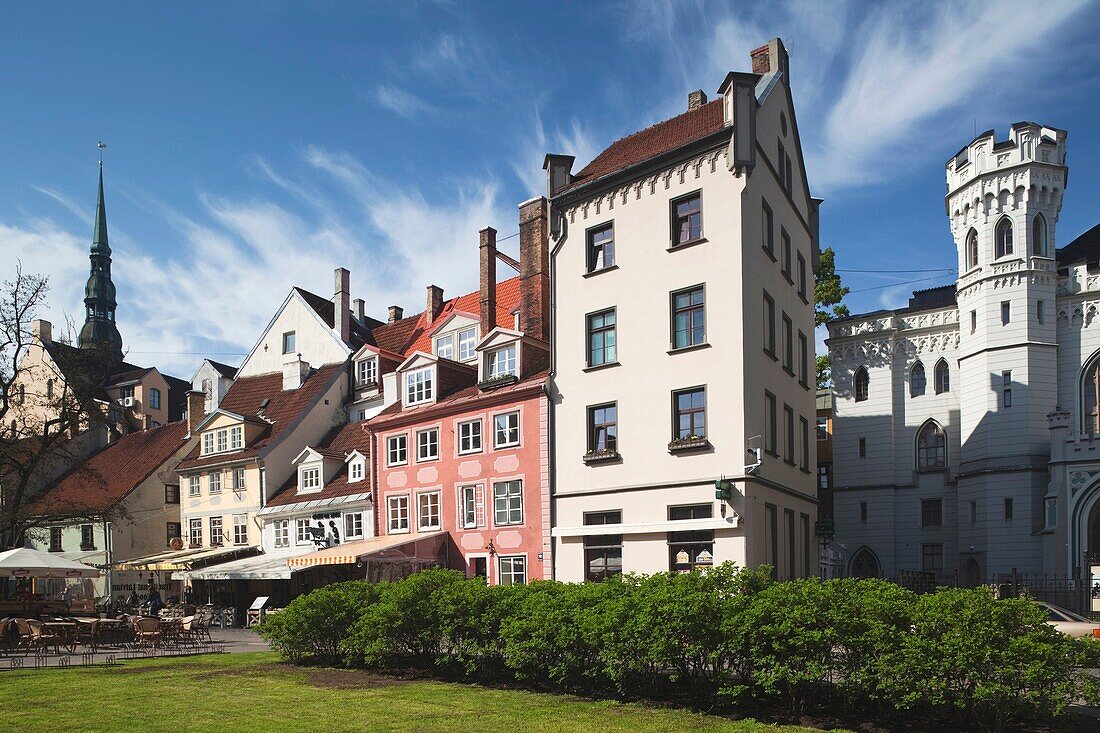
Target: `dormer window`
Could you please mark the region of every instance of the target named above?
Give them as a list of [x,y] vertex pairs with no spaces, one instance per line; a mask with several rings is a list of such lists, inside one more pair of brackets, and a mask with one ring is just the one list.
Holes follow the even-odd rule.
[[357,385],[361,386],[377,384],[377,359],[370,358],[357,362],[356,367],[356,379]]
[[228,450],[228,430],[223,429],[216,431],[216,448],[217,452],[223,452]]
[[487,356],[488,361],[487,364],[488,378],[493,379],[518,375],[517,366],[517,348],[515,344],[511,345],[489,352]]
[[446,334],[435,339],[435,353],[438,357],[454,360],[454,334]]
[[473,361],[476,357],[475,349],[477,340],[477,327],[463,329],[458,332],[458,360],[464,362]]
[[240,426],[235,426],[229,429],[229,434],[230,450],[240,450],[243,446],[243,428]]
[[358,482],[363,480],[365,472],[365,465],[363,459],[356,459],[349,464],[349,482]]
[[205,454],[214,453],[214,433],[211,431],[203,434],[203,446],[202,453]]
[[243,448],[243,427],[239,426],[208,431],[203,434],[202,454],[219,453]]
[[319,467],[309,467],[300,469],[299,480],[299,492],[304,493],[321,491],[321,471]]
[[419,404],[431,401],[434,397],[433,367],[425,367],[407,373],[405,377],[406,381],[406,405],[412,405]]

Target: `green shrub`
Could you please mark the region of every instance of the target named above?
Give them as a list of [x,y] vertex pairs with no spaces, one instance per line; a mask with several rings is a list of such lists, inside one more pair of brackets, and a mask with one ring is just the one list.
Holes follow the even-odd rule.
[[365,609],[376,600],[383,586],[360,581],[353,581],[321,587],[296,598],[281,612],[268,616],[258,631],[283,657],[296,662],[308,656],[330,664],[339,661],[341,646],[350,629]]

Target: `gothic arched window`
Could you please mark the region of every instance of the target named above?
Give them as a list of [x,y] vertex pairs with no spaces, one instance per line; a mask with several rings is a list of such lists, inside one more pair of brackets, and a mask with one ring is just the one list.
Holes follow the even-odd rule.
[[935,394],[942,394],[950,391],[950,372],[948,364],[943,358],[937,364],[935,368],[934,378],[935,382]]
[[978,266],[978,236],[975,230],[971,228],[966,240],[966,265],[968,270]]
[[946,440],[944,431],[935,421],[929,421],[919,430],[917,438],[917,469],[945,468],[946,464]]
[[859,550],[852,558],[850,565],[850,576],[856,578],[876,578],[880,576],[881,569],[878,560],[870,550],[865,547]]
[[1098,413],[1098,395],[1100,395],[1100,358],[1094,358],[1086,369],[1083,380],[1082,389],[1082,432],[1086,434],[1097,434],[1100,430],[1100,413]]
[[926,390],[926,373],[922,363],[918,361],[913,366],[910,373],[910,397],[917,397],[925,394]]
[[856,371],[854,377],[854,397],[855,401],[866,401],[869,396],[869,376],[867,370],[861,366]]
[[995,258],[1001,258],[1013,254],[1013,230],[1011,218],[1005,217],[997,225],[995,232]]
[[1047,236],[1047,229],[1045,220],[1042,214],[1037,214],[1033,220],[1032,228],[1033,254],[1040,256],[1045,255],[1047,248],[1046,244]]

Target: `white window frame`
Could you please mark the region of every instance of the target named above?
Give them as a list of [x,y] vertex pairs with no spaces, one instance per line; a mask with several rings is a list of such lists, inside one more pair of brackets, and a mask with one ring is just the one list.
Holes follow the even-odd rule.
[[[528,581],[527,566],[527,557],[524,553],[523,555],[498,555],[497,562],[497,585],[514,585],[519,584],[526,585]],[[509,582],[505,583],[504,565],[506,560],[509,561],[510,570],[507,575]],[[519,561],[519,573],[516,572],[516,562]],[[522,579],[520,582],[515,581],[517,577]]]
[[[521,419],[519,410],[515,410],[493,415],[493,440],[494,448],[507,448],[519,446],[521,441]],[[514,428],[510,423],[505,426],[505,441],[500,441],[501,429],[497,422],[503,418],[509,420],[514,416],[515,420]],[[514,432],[514,440],[509,440],[508,436]]]
[[518,343],[512,343],[488,352],[486,356],[486,373],[488,379],[510,376],[518,376]]
[[203,537],[202,520],[201,518],[191,518],[189,521],[189,546],[200,547],[202,546]]
[[208,519],[210,538],[210,546],[223,546],[225,541],[224,524],[222,516],[210,516]]
[[315,493],[321,491],[323,487],[321,466],[304,466],[299,469],[299,493]]
[[220,494],[222,489],[222,476],[220,470],[218,470],[207,473],[208,493],[210,494]]
[[[417,462],[423,462],[437,460],[439,459],[440,445],[440,432],[438,427],[434,427],[416,431],[416,438]],[[434,433],[434,441],[430,438]]]
[[290,539],[289,520],[284,519],[273,522],[274,542],[274,547],[290,547]]
[[434,400],[434,366],[429,366],[409,371],[405,375],[405,405],[410,406],[428,403]]
[[364,524],[362,512],[353,512],[344,514],[344,539],[362,538],[364,531]]
[[246,468],[235,468],[233,471],[233,489],[236,491],[242,491],[246,489]]
[[387,496],[387,534],[402,534],[410,532],[410,498],[409,493]]
[[216,453],[222,453],[227,451],[229,446],[228,437],[229,430],[224,428],[216,431]]
[[190,497],[201,497],[201,475],[197,474],[188,477],[188,488],[189,486],[188,495]]
[[[524,524],[524,488],[522,479],[510,479],[493,482],[492,488],[494,519],[494,526],[520,526]],[[502,495],[498,495],[498,488],[502,488],[512,484],[518,485],[518,493],[514,494],[509,490]],[[519,516],[518,520],[512,519],[512,513],[518,511]],[[505,517],[504,522],[500,519],[502,510]],[[502,499],[505,503],[503,509],[499,506]],[[513,503],[518,499],[518,507]]]
[[[438,357],[453,360],[456,352],[455,333],[451,332],[436,337],[434,341],[434,354]],[[444,353],[445,349],[447,353]]]
[[235,546],[248,545],[248,523],[246,514],[233,514],[233,543]]
[[365,476],[365,460],[358,458],[349,463],[349,483],[354,483],[362,481]]
[[[386,441],[387,449],[386,453],[387,457],[387,466],[399,466],[408,464],[408,456],[407,433],[388,436]],[[400,454],[400,458],[395,459],[395,454]],[[396,445],[400,442],[400,446]]]
[[230,428],[229,435],[229,450],[239,450],[243,448],[243,426],[234,426]]
[[313,538],[310,529],[310,520],[307,518],[300,518],[295,520],[295,544],[298,546],[313,545]]
[[214,435],[213,431],[208,431],[203,433],[202,439],[203,443],[202,454],[205,455],[214,453]]
[[459,487],[459,513],[462,529],[474,529],[485,526],[485,493],[483,484],[470,484]]
[[[441,529],[442,524],[442,513],[441,492],[437,490],[432,491],[422,492],[417,494],[417,527],[418,531],[429,531]],[[433,507],[434,509],[434,522],[431,521]],[[426,500],[429,502],[427,507],[422,503]],[[425,507],[428,511],[427,516],[425,516]]]
[[[464,455],[481,453],[483,449],[483,427],[481,418],[475,418],[477,419],[465,420],[458,422],[457,431],[459,436],[458,445],[458,455]],[[473,429],[476,425],[476,431]],[[474,445],[476,440],[476,448]]]
[[374,357],[361,360],[356,363],[356,384],[361,387],[370,384],[377,384],[377,359]]
[[476,349],[478,328],[475,325],[458,331],[456,347],[459,362],[465,362],[473,361],[477,359]]

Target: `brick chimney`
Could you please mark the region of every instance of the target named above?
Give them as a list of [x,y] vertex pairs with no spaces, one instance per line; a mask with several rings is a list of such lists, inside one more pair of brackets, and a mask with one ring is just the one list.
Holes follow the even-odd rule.
[[520,254],[520,328],[525,334],[545,341],[549,341],[549,273],[548,201],[543,197],[537,197],[521,204],[519,208]]
[[707,103],[708,99],[704,91],[700,89],[690,92],[688,96],[688,111],[692,111],[697,109]]
[[761,75],[778,71],[783,73],[787,84],[789,87],[789,58],[781,39],[777,38],[772,39],[765,45],[751,51],[750,56],[752,68],[752,73]]
[[32,320],[32,335],[40,344],[52,343],[52,325],[50,321],[39,319]]
[[426,300],[425,313],[426,325],[431,325],[439,314],[443,304],[443,289],[435,285],[428,285],[426,291]]
[[396,305],[391,305],[388,309],[388,322],[393,323],[402,319],[403,317],[403,308]]
[[187,393],[187,419],[189,432],[194,432],[202,421],[205,415],[205,408],[206,396],[204,392],[197,390],[192,390]]
[[364,299],[359,298],[353,301],[353,311],[355,319],[361,324],[366,324],[365,303]]
[[335,308],[334,319],[334,329],[338,330],[341,340],[347,344],[350,340],[350,309],[351,305],[350,294],[350,272],[345,268],[337,268],[334,273],[334,295],[332,299]]
[[490,226],[480,231],[480,315],[481,337],[485,336],[495,327],[496,303],[496,263],[497,259],[496,240],[496,230]]

